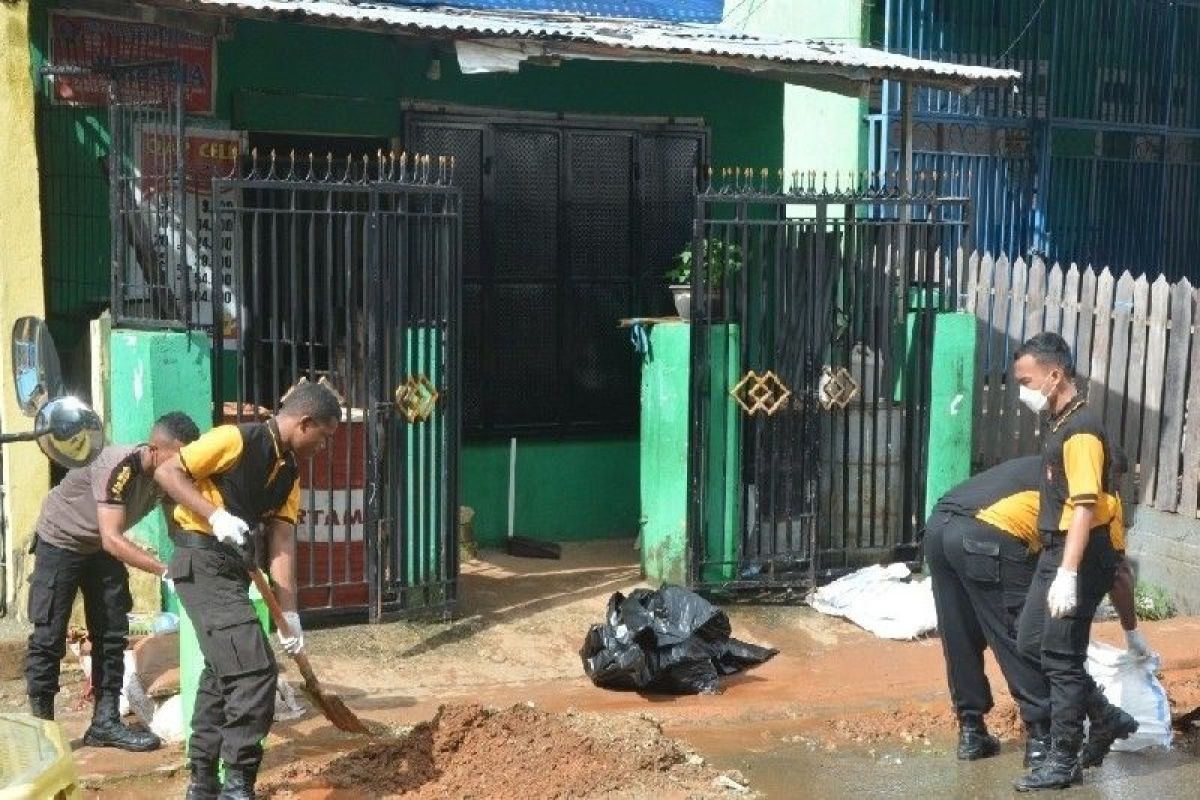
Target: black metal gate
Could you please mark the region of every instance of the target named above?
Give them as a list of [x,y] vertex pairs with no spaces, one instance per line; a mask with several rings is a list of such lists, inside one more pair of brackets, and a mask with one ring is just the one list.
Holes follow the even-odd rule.
[[946,267],[958,247],[965,246],[967,200],[939,195],[936,176],[923,176],[912,193],[861,183],[845,189],[822,175],[794,176],[788,188],[763,173],[727,172],[699,193],[693,246],[688,536],[691,582],[700,587],[726,589],[802,589],[854,567],[880,559],[914,559],[924,495],[931,344],[935,313],[955,308],[958,291],[954,271]]
[[[363,613],[373,621],[408,612],[450,613],[455,599],[457,569],[460,322],[460,191],[452,186],[452,159],[387,155],[361,160],[314,157],[276,161],[275,154],[248,162],[242,175],[213,181],[214,274],[224,273],[226,285],[214,295],[214,316],[220,320],[235,368],[218,370],[217,395],[238,398],[224,409],[228,420],[240,420],[274,411],[281,396],[299,379],[326,380],[344,397],[348,411],[335,443],[301,474],[304,491],[297,540],[297,577],[301,608],[311,617]],[[235,387],[219,385],[232,373]]]

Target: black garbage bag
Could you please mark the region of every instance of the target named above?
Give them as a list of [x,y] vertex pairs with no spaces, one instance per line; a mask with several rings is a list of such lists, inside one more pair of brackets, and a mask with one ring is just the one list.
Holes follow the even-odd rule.
[[675,694],[716,693],[719,689],[719,678],[766,661],[777,654],[778,650],[755,646],[732,638],[728,615],[695,593],[678,586],[667,585],[658,590],[637,589],[627,597],[618,592],[609,599],[604,624],[591,625],[580,652],[585,672],[596,686],[604,688],[660,691]]

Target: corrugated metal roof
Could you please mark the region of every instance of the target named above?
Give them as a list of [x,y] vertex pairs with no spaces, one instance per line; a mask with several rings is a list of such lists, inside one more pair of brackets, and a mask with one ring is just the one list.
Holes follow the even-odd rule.
[[[722,20],[724,0],[448,0],[443,5],[465,8],[583,15],[593,17],[621,17],[635,19],[666,20],[680,22],[716,23]],[[434,4],[426,0],[395,0],[396,5],[429,6]]]
[[157,5],[222,10],[237,16],[280,17],[463,40],[514,40],[538,43],[545,54],[572,57],[691,62],[758,73],[801,84],[821,85],[824,78],[837,82],[859,82],[889,78],[963,88],[981,84],[1011,83],[1020,77],[1016,71],[923,60],[850,44],[799,40],[749,34],[710,25],[513,12],[488,12],[439,7],[422,8],[346,0],[156,0]]

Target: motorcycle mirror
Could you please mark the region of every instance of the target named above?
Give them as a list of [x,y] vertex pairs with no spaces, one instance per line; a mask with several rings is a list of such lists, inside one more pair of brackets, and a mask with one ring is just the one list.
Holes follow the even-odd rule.
[[14,323],[12,334],[12,357],[14,381],[18,404],[24,414],[35,417],[46,403],[62,394],[62,378],[57,352],[47,326],[40,318],[27,316],[19,319]]
[[38,433],[37,441],[40,448],[51,459],[69,470],[88,465],[99,454],[104,445],[103,425],[98,415],[86,404],[71,395],[54,399],[43,405],[36,415],[35,429]]

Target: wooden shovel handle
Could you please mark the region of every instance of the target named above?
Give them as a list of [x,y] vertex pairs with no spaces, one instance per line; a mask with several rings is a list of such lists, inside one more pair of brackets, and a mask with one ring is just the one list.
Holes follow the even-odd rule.
[[[258,568],[250,568],[249,573],[251,578],[268,607],[271,616],[280,634],[286,638],[291,638],[293,633],[285,618],[284,613],[265,575]],[[320,684],[313,671],[306,654],[302,652],[292,656],[308,686],[319,688]]]

